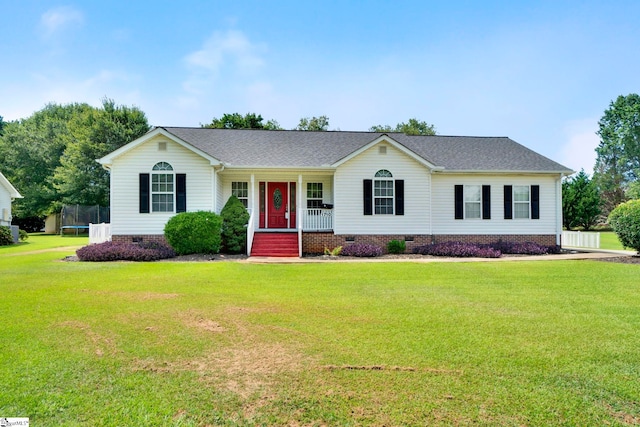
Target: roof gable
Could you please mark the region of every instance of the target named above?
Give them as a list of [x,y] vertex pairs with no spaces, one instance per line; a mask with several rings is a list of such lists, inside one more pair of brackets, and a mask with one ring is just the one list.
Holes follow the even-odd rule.
[[6,189],[9,194],[11,198],[24,198],[0,171],[0,185],[4,187]]
[[201,150],[192,144],[168,132],[163,128],[156,127],[146,134],[101,158],[96,160],[104,166],[110,166],[115,159],[129,152],[135,148],[150,141],[160,135],[161,135],[169,139],[209,161],[213,165],[218,165],[222,162],[208,153]]

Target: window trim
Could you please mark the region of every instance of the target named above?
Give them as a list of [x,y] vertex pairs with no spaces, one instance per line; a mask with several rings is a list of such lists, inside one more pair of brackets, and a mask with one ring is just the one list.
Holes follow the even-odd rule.
[[[249,190],[248,192],[249,187],[247,181],[232,181],[231,186],[231,194],[237,197],[243,204],[245,208],[248,208],[249,194]],[[245,195],[238,195],[239,191],[247,194]],[[239,183],[241,188],[237,188]]]
[[324,198],[323,197],[324,195],[323,182],[307,182],[306,189],[306,203],[307,209],[318,209],[322,208]]
[[[396,210],[395,204],[395,180],[392,173],[386,169],[380,169],[375,173],[373,181],[373,215],[394,215]],[[382,201],[386,201],[385,206],[376,202]],[[380,186],[384,183],[386,188]],[[386,212],[380,212],[384,208]],[[388,204],[390,200],[390,207]],[[380,194],[376,194],[377,191]]]
[[[152,171],[150,175],[150,185],[149,189],[150,201],[150,213],[176,213],[176,174],[171,164],[163,161],[157,163],[152,167]],[[155,196],[165,196],[157,199],[164,199],[163,201],[157,200]],[[160,178],[164,177],[165,181],[161,183]],[[161,190],[162,186],[165,186],[165,191]],[[157,186],[155,190],[153,186]],[[170,185],[171,190],[168,189]],[[170,182],[168,179],[170,176]],[[158,180],[156,183],[156,177]]]
[[[513,198],[512,196],[513,204],[513,219],[523,220],[532,219],[531,210],[531,185],[513,185]],[[527,200],[517,200],[516,195],[517,188],[526,188],[526,192]],[[526,212],[527,216],[518,216],[525,211],[516,207],[521,206],[526,206]]]

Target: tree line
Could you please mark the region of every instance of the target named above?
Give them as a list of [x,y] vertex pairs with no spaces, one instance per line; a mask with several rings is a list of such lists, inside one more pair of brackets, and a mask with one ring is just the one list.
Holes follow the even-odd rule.
[[625,201],[640,198],[640,96],[633,93],[625,96],[621,95],[611,102],[599,121],[597,134],[601,139],[596,151],[596,161],[591,179],[583,170],[563,180],[563,217],[564,227],[568,229],[579,228],[588,230],[597,224],[605,221],[613,209]]
[[[100,107],[93,107],[85,103],[74,103],[65,105],[49,104],[25,119],[5,122],[0,115],[0,170],[25,198],[14,201],[13,207],[14,220],[26,229],[39,229],[42,218],[49,214],[59,212],[62,206],[75,204],[109,206],[109,174],[95,160],[142,136],[151,129],[145,113],[136,107],[118,105],[111,99],[104,98]],[[276,120],[265,121],[261,115],[253,113],[229,113],[218,118],[214,117],[210,123],[200,126],[210,128],[283,130]],[[411,118],[407,123],[400,123],[394,128],[387,126],[372,126],[370,130],[376,132],[404,132],[410,134],[435,134],[435,126]],[[313,131],[329,131],[329,118],[324,116],[301,118],[294,130]],[[35,221],[33,228],[27,225]]]

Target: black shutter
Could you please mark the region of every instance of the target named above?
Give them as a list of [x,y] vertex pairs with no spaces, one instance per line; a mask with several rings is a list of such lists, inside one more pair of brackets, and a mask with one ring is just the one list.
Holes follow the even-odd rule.
[[540,199],[539,189],[539,185],[532,185],[531,188],[531,215],[532,219],[540,219],[539,203]]
[[373,215],[373,202],[372,191],[373,189],[372,180],[366,178],[363,182],[363,198],[364,212],[363,210],[364,215]]
[[139,174],[139,213],[150,213],[150,174]]
[[455,219],[464,219],[464,204],[463,185],[455,185],[454,195],[455,201],[455,209],[454,207],[455,215]]
[[504,188],[504,219],[512,219],[512,186],[510,185],[505,185]]
[[404,180],[395,180],[395,201],[396,215],[404,215]]
[[491,185],[482,185],[482,219],[491,219]]
[[176,212],[178,213],[182,212],[186,212],[186,174],[176,174]]

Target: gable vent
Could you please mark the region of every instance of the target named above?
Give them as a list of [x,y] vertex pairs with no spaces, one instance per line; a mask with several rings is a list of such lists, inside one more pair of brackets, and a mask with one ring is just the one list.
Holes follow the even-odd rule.
[[167,151],[167,142],[163,141],[158,143],[158,151]]
[[379,154],[384,155],[388,154],[387,153],[387,147],[385,146],[379,146]]

